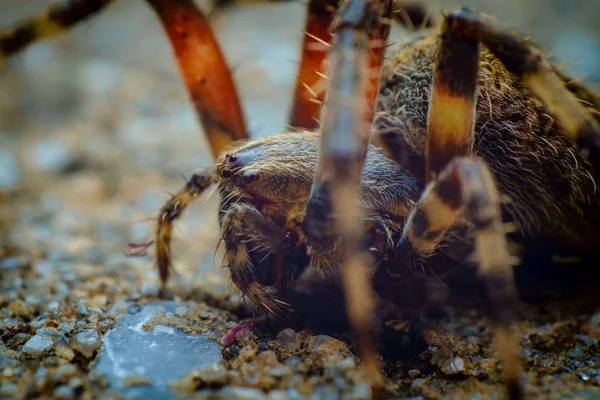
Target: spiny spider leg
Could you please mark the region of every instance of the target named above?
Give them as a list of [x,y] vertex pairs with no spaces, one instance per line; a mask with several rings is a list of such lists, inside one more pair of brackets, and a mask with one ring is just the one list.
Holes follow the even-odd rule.
[[382,62],[390,25],[381,23],[382,18],[389,20],[391,12],[391,1],[350,0],[340,7],[332,25],[332,31],[335,35],[333,46],[329,61],[329,84],[322,114],[320,151],[315,179],[311,190],[305,222],[305,231],[308,237],[309,252],[319,254],[339,245],[335,238],[341,238],[341,272],[349,316],[357,336],[359,351],[372,385],[375,389],[383,384],[383,378],[377,360],[377,354],[374,344],[372,313],[374,306],[374,296],[367,272],[367,255],[359,251],[360,238],[358,226],[360,211],[357,202],[357,195],[369,139]]
[[213,183],[212,172],[211,168],[206,168],[196,172],[186,183],[184,187],[177,192],[162,208],[159,215],[156,233],[156,253],[160,279],[163,289],[163,294],[167,282],[171,265],[171,253],[170,249],[172,237],[173,221],[178,218],[187,206],[200,195]]
[[[232,205],[225,214],[223,221],[222,236],[225,243],[225,261],[223,265],[229,269],[233,283],[255,304],[263,309],[267,315],[274,315],[282,317],[282,312],[288,309],[288,304],[280,300],[275,296],[277,288],[259,284],[256,274],[258,273],[250,258],[250,251],[257,247],[275,252],[285,250],[284,237],[278,229],[257,210],[249,204],[238,203]],[[281,273],[279,264],[273,267]],[[273,261],[280,264],[281,260],[277,259]]]
[[496,344],[503,362],[505,381],[510,399],[522,399],[522,390],[519,379],[519,339],[510,331],[517,300],[512,268],[513,260],[509,253],[501,218],[499,195],[493,176],[484,161],[472,156],[473,150],[477,79],[480,52],[478,40],[460,35],[455,29],[451,15],[445,19],[435,67],[432,91],[429,102],[428,128],[426,150],[426,176],[429,183],[420,200],[409,216],[400,244],[407,258],[418,260],[432,255],[448,229],[464,222],[461,217],[465,214],[468,223],[475,226],[475,250],[480,272],[487,287],[487,293],[491,307],[491,317],[495,327]]
[[507,386],[509,398],[514,400],[523,398],[523,390],[520,383],[520,356],[518,336],[512,330],[513,312],[518,303],[512,268],[515,259],[510,255],[502,223],[500,207],[500,198],[492,175],[485,162],[477,157],[457,157],[428,186],[414,209],[409,216],[399,246],[406,259],[414,261],[426,259],[434,253],[445,233],[456,224],[462,223],[463,216],[475,229],[475,253],[481,275],[486,285],[496,345],[503,363],[505,383]]
[[426,162],[426,182],[433,180],[446,166],[454,157],[471,155],[473,149],[476,99],[476,90],[480,53],[479,44],[476,40],[460,37],[450,28],[445,21],[442,27],[440,44],[436,62],[429,104],[427,123]]
[[[178,63],[179,70],[185,82],[188,93],[193,103],[198,118],[204,129],[212,154],[215,158],[233,142],[249,138],[244,116],[236,88],[223,54],[204,14],[192,0],[146,0],[158,16],[168,36]],[[0,34],[0,64],[5,57],[16,53],[35,41],[60,34],[77,23],[98,12],[113,0],[74,0],[64,2],[8,31]]]
[[596,168],[600,168],[600,130],[596,122],[582,104],[566,89],[564,81],[560,79],[551,66],[545,61],[540,52],[515,35],[501,28],[492,20],[467,9],[450,14],[447,18],[447,22],[459,36],[476,40],[484,44],[499,58],[509,71],[521,78],[530,89],[551,111],[568,134],[588,156],[590,161]]
[[326,70],[326,57],[329,52],[328,45],[331,40],[330,28],[333,18],[334,11],[337,6],[338,0],[310,0],[307,7],[307,14],[305,26],[301,60],[299,68],[290,120],[290,125],[295,128],[301,128],[309,130],[318,129],[318,119],[325,92],[314,93],[313,89],[318,83],[323,81]]
[[191,0],[146,0],[157,13],[173,47],[181,73],[198,116],[202,124],[213,154],[215,158],[235,141],[249,138],[242,109],[232,77],[223,55],[206,17]]
[[6,58],[21,51],[33,43],[37,41],[56,36],[66,31],[74,25],[92,16],[100,11],[114,0],[72,0],[57,3],[44,12],[20,24],[14,28],[0,33],[0,66]]

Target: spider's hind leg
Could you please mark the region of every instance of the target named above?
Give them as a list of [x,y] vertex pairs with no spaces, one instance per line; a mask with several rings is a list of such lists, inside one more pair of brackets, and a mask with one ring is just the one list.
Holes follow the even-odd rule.
[[331,37],[330,28],[338,0],[310,0],[307,6],[307,14],[305,26],[301,60],[299,65],[298,74],[290,118],[290,125],[295,128],[300,128],[311,130],[318,128],[318,118],[325,94],[326,82],[326,58],[329,52]]
[[549,63],[543,58],[541,53],[516,35],[500,27],[492,20],[467,9],[463,9],[446,17],[446,23],[461,37],[467,40],[476,40],[486,45],[495,56],[499,58],[509,71],[519,77],[557,118],[559,123],[570,137],[574,140],[595,167],[600,170],[600,129],[597,122],[587,110],[567,88],[564,80],[560,78]]
[[426,147],[426,179],[428,184],[415,208],[411,211],[399,243],[399,253],[404,255],[408,264],[420,260],[424,261],[436,252],[441,241],[448,230],[459,225],[472,226],[475,236],[475,254],[482,277],[485,283],[490,306],[496,344],[504,369],[504,378],[510,399],[521,399],[523,395],[520,379],[519,340],[512,330],[513,315],[517,302],[517,298],[512,268],[515,261],[510,254],[502,222],[499,193],[491,171],[482,159],[473,156],[476,92],[480,51],[478,41],[471,37],[465,37],[455,29],[451,18],[447,17],[442,27],[440,46],[438,51],[429,106],[427,142]]
[[[249,138],[242,108],[232,76],[221,50],[205,15],[192,0],[146,0],[156,13],[166,32],[178,63],[179,71],[185,82],[187,91],[210,146],[212,154],[215,158],[233,142]],[[35,42],[58,35],[98,13],[114,0],[72,0],[62,2],[43,13],[22,23],[16,27],[0,33],[0,66],[4,59],[16,54]]]
[[458,157],[451,162],[427,188],[408,219],[399,247],[407,262],[426,259],[433,254],[447,231],[457,224],[469,224],[473,226],[475,241],[475,258],[478,264],[480,275],[485,283],[490,309],[490,315],[494,328],[495,343],[503,363],[504,377],[510,399],[521,399],[523,395],[520,380],[520,357],[518,336],[513,332],[513,314],[517,304],[517,298],[512,268],[515,260],[508,250],[508,245],[501,218],[500,197],[491,172],[483,160],[477,157]]
[[24,21],[13,28],[0,33],[0,66],[3,60],[23,50],[27,47],[35,42],[45,39],[57,36],[61,34],[76,24],[89,18],[101,11],[114,0],[74,0],[57,3],[45,11],[28,20]]

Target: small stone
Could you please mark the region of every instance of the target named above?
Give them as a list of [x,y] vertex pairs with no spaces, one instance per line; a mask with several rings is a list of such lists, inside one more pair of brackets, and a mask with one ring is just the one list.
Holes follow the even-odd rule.
[[267,399],[265,395],[261,390],[249,388],[239,387],[229,387],[222,389],[219,393],[219,398],[225,400],[265,400]]
[[51,328],[39,328],[36,330],[36,334],[50,339],[55,343],[59,345],[68,345],[68,340],[66,336],[63,332],[55,330]]
[[58,328],[64,332],[68,333],[72,331],[74,329],[74,325],[69,323],[63,322],[58,325]]
[[85,316],[89,314],[89,312],[84,304],[82,299],[79,299],[76,306],[77,312],[83,316]]
[[582,360],[585,356],[583,348],[578,344],[575,344],[566,354],[566,356],[572,358],[576,360]]
[[408,371],[408,374],[411,379],[413,379],[420,375],[420,371],[417,369],[413,369]]
[[73,376],[77,373],[77,368],[72,364],[63,364],[56,369],[53,374],[53,379],[57,382],[62,382],[66,383]]
[[50,301],[46,306],[46,311],[51,312],[58,312],[60,309],[60,303],[56,301]]
[[101,344],[101,337],[99,333],[94,329],[86,329],[76,335],[72,344],[72,347],[87,358],[89,358],[100,348]]
[[16,187],[17,187],[21,179],[21,172],[19,162],[16,156],[16,152],[12,152],[5,148],[0,148],[0,191],[7,191]]
[[53,345],[53,341],[45,337],[39,335],[35,335],[23,346],[22,351],[27,354],[33,356],[38,356],[51,349]]
[[369,385],[365,383],[359,383],[361,384],[354,385],[346,398],[353,400],[370,400],[371,398],[371,389]]
[[450,359],[445,362],[441,368],[442,372],[447,375],[455,375],[460,373],[465,372],[465,370],[464,361],[459,357],[455,357],[451,359]]
[[19,269],[22,265],[22,263],[19,258],[15,257],[6,257],[1,260],[0,261],[0,270],[4,270],[6,271]]
[[31,313],[30,307],[24,301],[20,300],[15,300],[8,305],[8,308],[16,315],[22,317],[28,317]]
[[151,385],[151,382],[147,379],[143,377],[137,376],[130,376],[126,378],[125,378],[123,382],[123,385],[127,387],[142,386],[146,386]]
[[55,352],[56,355],[68,361],[71,361],[74,357],[75,356],[74,352],[71,348],[64,346],[60,346],[60,345],[56,347]]
[[183,316],[188,312],[188,308],[184,306],[179,306],[175,308],[174,313],[174,314],[179,316]]
[[281,347],[286,350],[292,351],[297,349],[300,347],[301,343],[299,336],[293,329],[288,328],[283,330],[278,334],[276,338]]
[[74,398],[74,389],[71,387],[67,385],[60,385],[54,390],[53,397],[54,399],[63,400],[69,400]]
[[416,388],[418,388],[422,386],[425,382],[426,381],[422,378],[417,378],[416,380],[415,378],[411,384],[411,387]]
[[16,350],[18,346],[19,346],[28,341],[30,337],[30,335],[23,333],[16,333],[18,334],[14,335],[11,339],[6,342],[6,346],[11,349]]
[[1,386],[0,387],[0,397],[3,398],[17,398],[18,388],[17,384],[11,383],[7,383]]
[[215,364],[200,371],[199,375],[202,380],[206,385],[211,386],[221,386],[225,385],[228,381],[228,374],[226,368],[219,364]]
[[345,343],[330,336],[324,335],[318,335],[313,337],[311,341],[309,346],[312,351],[322,353],[329,356],[331,355],[338,354],[352,355],[352,354]]
[[32,293],[25,296],[25,302],[30,305],[37,306],[45,302],[47,297],[43,294],[36,293]]
[[152,282],[144,282],[140,287],[140,292],[142,296],[157,296],[159,292],[159,287],[156,283]]
[[77,388],[81,387],[83,384],[83,382],[81,378],[77,376],[74,376],[69,379],[68,384],[71,387],[76,389]]
[[44,387],[47,381],[48,375],[48,370],[44,367],[43,366],[39,368],[38,369],[34,375],[34,378],[35,384],[38,390],[42,390]]

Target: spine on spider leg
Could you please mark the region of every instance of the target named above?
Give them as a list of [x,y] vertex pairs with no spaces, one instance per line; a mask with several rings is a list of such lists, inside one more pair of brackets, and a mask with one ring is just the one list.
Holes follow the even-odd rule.
[[470,38],[480,41],[488,47],[502,62],[510,72],[520,77],[531,90],[557,118],[560,124],[567,133],[582,149],[596,168],[600,168],[600,128],[595,120],[580,102],[565,86],[564,82],[544,59],[541,53],[517,35],[502,28],[491,19],[477,14],[466,9],[453,13],[447,17],[448,23],[452,25],[454,30],[463,37]]
[[326,70],[326,58],[329,51],[329,45],[331,37],[330,28],[338,0],[310,0],[305,26],[301,60],[299,68],[290,121],[292,127],[312,130],[317,128],[319,113],[325,94],[326,80],[325,76]]
[[446,20],[443,25],[441,38],[435,68],[431,93],[429,103],[426,152],[426,178],[428,182],[434,179],[454,157],[470,155],[473,149],[476,99],[476,89],[480,49],[478,41],[458,35],[450,21]]
[[179,69],[185,81],[186,86],[215,158],[236,140],[248,139],[248,135],[245,120],[236,88],[222,52],[205,16],[191,0],[147,0],[157,14],[168,36],[178,62]]
[[360,215],[357,199],[358,190],[370,135],[374,107],[378,90],[380,70],[389,28],[388,23],[391,11],[391,1],[369,1],[351,0],[342,5],[334,19],[332,28],[335,38],[329,62],[329,84],[322,116],[320,151],[315,181],[312,188],[305,221],[310,252],[320,253],[339,245],[342,259],[341,272],[345,290],[348,314],[357,335],[359,350],[370,380],[374,387],[380,387],[384,382],[377,361],[372,319],[374,304],[374,298],[366,266],[366,255],[358,252],[360,239],[357,226]]
[[49,9],[9,30],[0,33],[0,66],[4,59],[23,50],[34,42],[59,35],[74,25],[97,13],[114,0],[72,0],[61,2],[49,8]]

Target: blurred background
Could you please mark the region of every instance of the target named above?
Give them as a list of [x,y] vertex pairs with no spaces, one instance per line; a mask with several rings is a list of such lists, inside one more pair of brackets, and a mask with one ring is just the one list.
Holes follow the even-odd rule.
[[[132,292],[144,282],[156,282],[152,258],[131,259],[124,256],[128,241],[147,240],[155,229],[153,219],[170,192],[176,191],[193,171],[210,163],[209,153],[180,78],[166,38],[151,9],[142,1],[118,0],[102,13],[57,38],[38,43],[0,67],[0,177],[2,242],[44,256],[52,264],[74,259],[73,268],[101,268],[108,272],[131,268]],[[210,0],[198,4],[211,16],[211,22],[233,71],[252,136],[270,135],[284,129],[291,102],[305,16],[305,3],[293,1],[272,3],[241,1],[216,9]],[[506,24],[532,36],[556,63],[572,62],[565,71],[593,85],[600,86],[600,1],[594,0],[437,0],[428,3],[437,12],[467,6],[496,16]],[[207,197],[189,211],[177,229],[175,269],[201,274],[202,278],[185,280],[177,284],[194,285],[210,283],[210,287],[226,287],[215,268],[214,254],[217,232],[215,196]],[[0,28],[6,28],[48,7],[50,0],[0,0]]]

